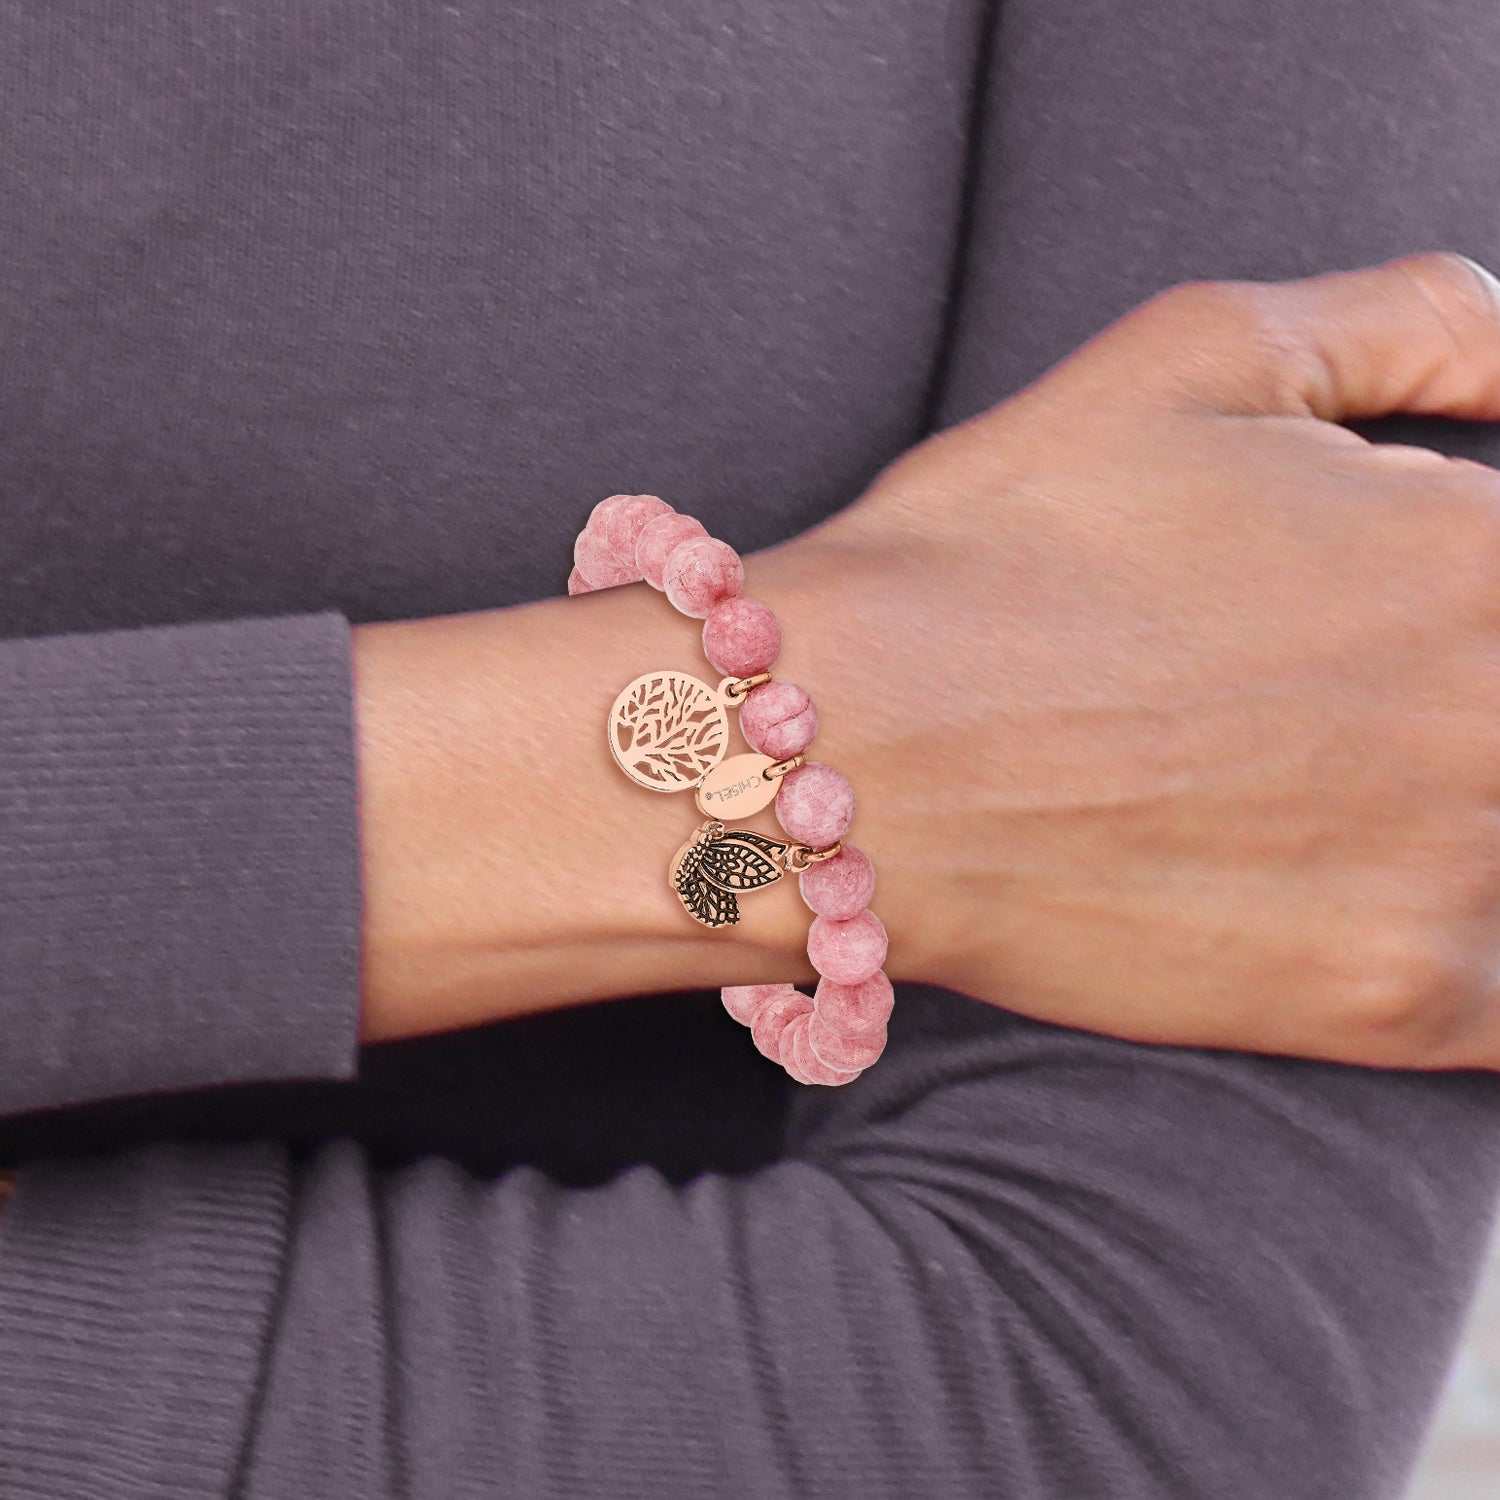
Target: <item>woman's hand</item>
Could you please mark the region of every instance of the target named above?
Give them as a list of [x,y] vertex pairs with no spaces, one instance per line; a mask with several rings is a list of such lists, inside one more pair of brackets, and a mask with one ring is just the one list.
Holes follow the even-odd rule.
[[1337,422],[1401,411],[1500,421],[1500,307],[1468,262],[1426,254],[1363,270],[1280,284],[1202,283],[1171,289],[1122,319],[1012,400],[923,442],[885,470],[854,505],[806,535],[748,559],[748,587],[785,621],[788,641],[775,673],[803,683],[823,712],[814,754],[847,772],[860,800],[850,838],[874,858],[892,977],[937,982],[1036,1018],[1143,1041],[1261,1051],[1399,1068],[1500,1067],[1500,473],[1425,449],[1371,444]]

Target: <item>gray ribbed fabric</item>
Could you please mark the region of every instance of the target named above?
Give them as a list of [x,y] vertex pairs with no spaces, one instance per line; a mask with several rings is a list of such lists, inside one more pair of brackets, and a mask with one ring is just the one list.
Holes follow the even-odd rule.
[[[881,1064],[839,1091],[788,1086],[709,995],[652,997],[361,1054],[357,1046],[359,886],[348,623],[492,607],[563,592],[572,537],[597,498],[620,489],[658,491],[746,552],[816,524],[922,432],[999,401],[1132,301],[1181,276],[1288,275],[1443,244],[1500,262],[1493,176],[1500,145],[1500,11],[1478,0],[1350,0],[1312,12],[1293,0],[1157,0],[1129,7],[1008,0],[997,20],[979,0],[764,0],[760,5],[265,3],[255,8],[0,0],[0,1112],[0,1160],[24,1164],[0,1223],[0,1497],[927,1496],[1396,1500],[1471,1296],[1500,1174],[1500,1079],[1399,1074],[1124,1043],[1029,1022],[949,992],[902,985]],[[1496,430],[1411,423],[1400,436],[1500,461]]]

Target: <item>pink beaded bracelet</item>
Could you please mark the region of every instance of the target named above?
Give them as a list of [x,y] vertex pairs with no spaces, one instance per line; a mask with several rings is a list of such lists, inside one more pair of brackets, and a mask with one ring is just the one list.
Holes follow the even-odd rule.
[[[569,595],[645,580],[683,614],[703,621],[703,653],[723,678],[715,688],[684,672],[664,669],[639,676],[616,697],[609,714],[609,747],[619,767],[637,784],[662,793],[693,789],[698,809],[707,815],[672,858],[668,879],[690,917],[711,928],[739,922],[738,894],[768,886],[788,872],[798,874],[801,896],[813,913],[806,951],[820,978],[811,999],[788,983],[724,987],[720,997],[730,1016],[749,1028],[756,1048],[803,1084],[837,1085],[851,1081],[881,1056],[895,995],[882,966],[888,953],[885,927],[868,906],[874,887],[873,865],[860,850],[843,842],[856,805],[850,784],[834,767],[804,757],[818,726],[818,713],[804,689],[770,676],[781,649],[781,630],[771,609],[742,595],[745,568],[735,550],[656,496],[617,494],[597,503],[575,545]],[[748,817],[774,800],[775,815],[790,842],[727,824],[730,819]],[[753,752],[728,756],[728,708],[738,709],[741,733]]]

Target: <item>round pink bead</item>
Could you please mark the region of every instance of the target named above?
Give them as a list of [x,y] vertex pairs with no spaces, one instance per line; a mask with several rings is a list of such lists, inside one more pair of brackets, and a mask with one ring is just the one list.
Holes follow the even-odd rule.
[[781,630],[773,612],[761,602],[737,595],[721,599],[705,617],[702,640],[704,655],[720,674],[744,677],[769,670],[779,656],[782,644]]
[[636,548],[640,533],[650,521],[662,515],[674,513],[669,505],[659,497],[652,495],[628,495],[615,498],[620,502],[607,512],[601,526],[594,524],[591,517],[591,528],[601,534],[618,561],[636,571]]
[[811,743],[818,727],[818,713],[806,691],[795,683],[777,680],[765,683],[751,690],[741,706],[739,722],[742,734],[753,749],[779,760],[788,758],[806,750]]
[[682,613],[694,618],[705,618],[715,605],[723,599],[741,593],[745,579],[743,564],[735,548],[716,538],[706,536],[690,538],[681,542],[668,553],[662,569],[663,589],[669,602]]
[[567,591],[570,596],[592,591],[593,586],[589,584],[575,566],[570,572],[567,582]]
[[779,1058],[783,1066],[796,1081],[807,1084],[834,1086],[849,1082],[859,1074],[860,1068],[839,1068],[820,1058],[811,1046],[809,1025],[817,1019],[814,1012],[796,1015],[782,1030],[779,1043]]
[[612,511],[633,496],[621,493],[611,495],[600,501],[592,508],[586,521],[584,529],[592,531],[605,539],[608,518]]
[[662,571],[667,555],[684,540],[708,535],[706,528],[696,517],[672,511],[647,521],[636,541],[635,565],[641,577],[659,591],[663,586]]
[[[854,793],[847,779],[830,765],[816,761],[809,761],[781,778],[774,805],[775,814],[781,827],[790,837],[815,849],[825,848],[840,840],[851,824],[855,805]],[[741,725],[743,731],[745,711],[741,710]]]
[[600,534],[586,528],[577,538],[574,549],[574,564],[581,576],[593,588],[604,588],[637,581],[640,575],[633,566],[628,566],[618,561]]
[[857,984],[873,975],[883,965],[888,949],[888,936],[880,919],[867,907],[851,919],[838,921],[822,916],[815,917],[809,929],[807,948],[809,959],[820,974],[842,984]]
[[813,1083],[813,1079],[799,1071],[789,1057],[784,1062],[779,1056],[777,1060],[794,1082],[805,1085]]
[[751,1025],[752,1038],[757,1049],[771,1061],[779,1062],[778,1047],[781,1030],[794,1015],[812,1011],[812,1000],[793,988],[789,994],[773,997],[761,1006]]
[[792,1015],[782,1026],[776,1038],[777,1059],[796,1082],[807,1084],[812,1081],[797,1066],[792,1056],[793,1041],[796,1031],[805,1028],[811,1017],[812,1011]]
[[887,1040],[887,1028],[883,1023],[876,1030],[857,1036],[847,1036],[831,1028],[816,1010],[809,1019],[807,1030],[808,1045],[815,1057],[830,1068],[858,1071],[872,1065],[884,1051]]
[[844,844],[838,854],[829,859],[811,864],[799,875],[799,889],[806,905],[817,914],[839,920],[851,918],[870,904],[875,885],[875,875],[872,863],[867,856],[853,845]]
[[751,1026],[760,1009],[774,998],[785,997],[796,993],[795,986],[790,983],[724,987],[721,991],[721,999],[728,1013],[742,1025]]
[[813,998],[815,1008],[827,1029],[849,1037],[862,1037],[884,1029],[893,1010],[894,998],[893,985],[883,970],[877,969],[875,973],[856,983],[841,983],[825,976],[818,981]]

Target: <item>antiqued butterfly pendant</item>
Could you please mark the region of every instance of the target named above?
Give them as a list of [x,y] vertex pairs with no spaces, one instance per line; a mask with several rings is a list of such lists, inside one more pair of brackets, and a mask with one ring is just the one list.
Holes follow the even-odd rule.
[[737,893],[766,887],[798,867],[809,851],[804,846],[745,829],[729,828],[715,817],[698,826],[675,854],[670,869],[671,884],[691,916],[712,928],[739,922]]

